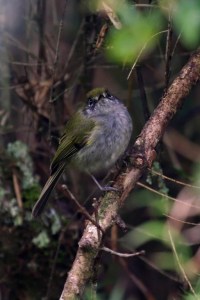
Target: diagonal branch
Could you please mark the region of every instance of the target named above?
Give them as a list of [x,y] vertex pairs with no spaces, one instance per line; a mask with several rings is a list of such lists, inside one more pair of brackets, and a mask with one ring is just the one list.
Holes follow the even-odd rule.
[[87,224],[82,237],[79,243],[79,247],[72,267],[68,275],[60,300],[64,300],[75,299],[81,296],[88,281],[92,278],[94,268],[95,260],[102,245],[102,233],[109,229],[114,223],[118,213],[119,208],[123,205],[128,195],[144,172],[146,168],[150,166],[155,158],[155,148],[160,140],[167,126],[172,118],[175,114],[182,103],[184,98],[188,95],[192,87],[200,78],[200,49],[192,56],[187,64],[183,68],[180,73],[171,85],[161,100],[159,104],[148,121],[145,125],[141,133],[133,146],[130,157],[130,164],[123,173],[119,174],[115,182],[114,186],[121,189],[119,193],[113,192],[109,192],[102,198],[98,210],[99,224],[103,230],[99,232],[95,225],[90,222]]

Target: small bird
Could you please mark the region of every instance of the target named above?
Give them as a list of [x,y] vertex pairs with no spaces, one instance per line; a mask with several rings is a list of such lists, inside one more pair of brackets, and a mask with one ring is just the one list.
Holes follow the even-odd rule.
[[[39,216],[42,212],[48,200],[50,195],[63,172],[67,166],[76,168],[92,175],[98,172],[108,170],[120,158],[127,148],[132,134],[132,121],[127,109],[122,102],[103,88],[95,88],[87,94],[87,101],[85,105],[77,110],[77,112],[68,120],[62,136],[57,150],[50,166],[50,176],[43,189],[38,200],[34,206],[32,214],[35,217]],[[101,189],[104,190],[96,180],[94,176],[91,176]],[[105,190],[109,190],[108,186]]]

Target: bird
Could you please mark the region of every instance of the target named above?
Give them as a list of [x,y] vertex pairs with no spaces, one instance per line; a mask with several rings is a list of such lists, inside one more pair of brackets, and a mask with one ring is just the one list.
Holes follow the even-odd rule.
[[32,211],[33,217],[38,217],[42,212],[49,198],[59,179],[66,168],[69,167],[75,168],[90,174],[101,190],[112,190],[112,187],[107,187],[103,188],[94,177],[96,173],[107,170],[114,165],[116,161],[120,158],[127,149],[132,133],[133,126],[131,117],[126,107],[117,97],[113,95],[105,88],[95,88],[87,93],[86,98],[86,103],[79,108],[71,117],[68,121],[64,129],[63,134],[60,139],[59,144],[50,166],[50,175],[40,194],[39,198],[35,204]]

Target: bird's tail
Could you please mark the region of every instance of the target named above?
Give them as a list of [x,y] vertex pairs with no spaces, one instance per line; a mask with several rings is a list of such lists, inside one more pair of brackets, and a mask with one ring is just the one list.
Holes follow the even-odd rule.
[[42,191],[38,200],[35,204],[32,211],[32,216],[34,217],[38,217],[42,212],[48,200],[50,195],[54,188],[56,184],[59,179],[65,168],[65,164],[63,163],[61,163],[56,171],[50,176],[45,185]]

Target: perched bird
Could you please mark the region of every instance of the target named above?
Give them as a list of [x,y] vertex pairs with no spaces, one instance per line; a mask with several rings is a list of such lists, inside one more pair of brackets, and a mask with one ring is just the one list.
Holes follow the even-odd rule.
[[[57,150],[50,166],[50,176],[45,185],[33,209],[33,217],[39,216],[47,202],[50,195],[66,166],[74,167],[90,174],[94,174],[101,171],[109,169],[125,151],[129,143],[132,132],[132,121],[127,109],[122,102],[103,88],[95,88],[87,94],[87,103],[77,111],[68,121],[61,139]],[[93,175],[94,180],[98,185],[103,190],[96,180]],[[105,190],[109,190],[108,186]]]

